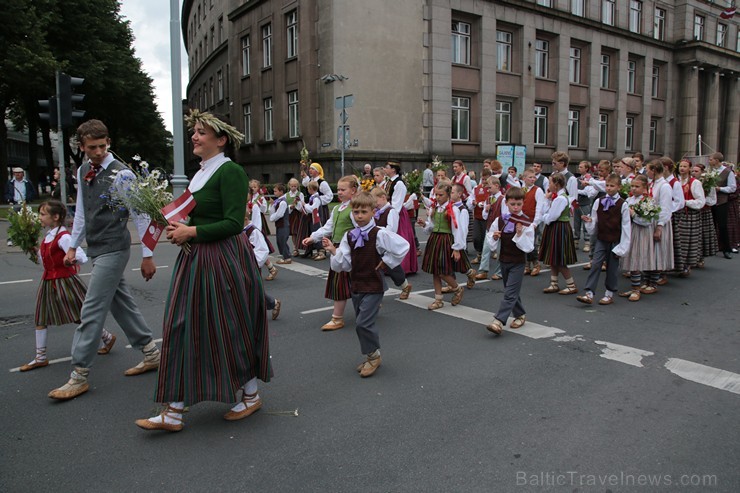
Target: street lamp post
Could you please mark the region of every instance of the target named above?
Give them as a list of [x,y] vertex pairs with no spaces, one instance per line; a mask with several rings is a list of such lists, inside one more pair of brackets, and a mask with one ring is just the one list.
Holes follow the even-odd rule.
[[183,118],[180,46],[179,0],[170,0],[170,35],[172,98],[173,118],[173,146],[174,172],[172,181],[174,197],[177,197],[183,193],[188,183],[184,170],[184,151]]

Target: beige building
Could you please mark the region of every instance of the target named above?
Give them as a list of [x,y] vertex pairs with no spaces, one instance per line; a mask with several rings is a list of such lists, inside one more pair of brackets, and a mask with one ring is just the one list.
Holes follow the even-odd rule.
[[705,147],[722,151],[728,160],[737,161],[740,144],[740,36],[737,17],[727,20],[719,17],[726,6],[704,1],[574,0],[489,1],[485,0],[298,0],[288,1],[186,0],[182,12],[183,32],[190,59],[189,105],[225,113],[247,136],[237,155],[254,176],[269,182],[281,181],[296,173],[300,150],[305,144],[314,160],[322,163],[332,179],[339,175],[338,128],[341,116],[337,97],[353,104],[346,111],[350,145],[345,151],[346,171],[359,169],[364,162],[380,163],[390,158],[401,160],[406,168],[421,165],[437,154],[447,162],[457,157],[478,167],[484,158],[495,156],[497,144],[526,145],[528,162],[548,160],[554,150],[566,150],[574,160],[609,159],[639,151],[649,156],[694,154],[700,134]]

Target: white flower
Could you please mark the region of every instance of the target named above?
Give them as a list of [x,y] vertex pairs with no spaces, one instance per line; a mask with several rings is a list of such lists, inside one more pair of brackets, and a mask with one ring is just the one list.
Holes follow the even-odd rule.
[[132,157],[132,159],[135,161],[141,161],[141,159],[140,155],[137,154]]
[[143,169],[148,169],[149,167],[148,163],[146,161],[142,161],[140,164],[140,167]]
[[155,180],[160,178],[161,174],[161,172],[160,171],[155,169],[151,173],[152,178],[156,179]]

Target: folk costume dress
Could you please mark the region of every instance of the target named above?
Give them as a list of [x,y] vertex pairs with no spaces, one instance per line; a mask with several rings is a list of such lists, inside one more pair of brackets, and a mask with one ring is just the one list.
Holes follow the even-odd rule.
[[303,193],[298,191],[294,193],[289,190],[285,195],[285,199],[288,205],[289,211],[288,221],[289,220],[290,235],[292,239],[295,251],[297,251],[300,245],[299,241],[303,238],[300,237],[302,213],[296,206],[296,202],[303,202]]
[[572,228],[570,224],[570,201],[564,189],[560,189],[557,194],[548,194],[543,215],[544,230],[540,247],[539,260],[545,264],[559,267],[576,263],[577,259]]
[[424,253],[422,264],[422,271],[435,275],[454,275],[456,265],[452,258],[453,250],[463,250],[466,245],[466,235],[467,231],[460,228],[460,210],[449,201],[444,204],[435,206],[432,210],[430,218],[426,221],[425,231],[430,233]]
[[[38,288],[35,315],[35,323],[37,327],[62,325],[70,323],[79,323],[81,310],[87,291],[86,287],[77,274],[78,268],[74,266],[65,266],[64,261],[67,251],[71,245],[71,236],[65,227],[61,226],[50,230],[39,248],[40,257],[44,270],[42,280]],[[79,264],[86,263],[87,257],[81,248],[76,249],[76,256]]]
[[[335,246],[339,245],[345,233],[354,228],[351,217],[351,207],[349,207],[349,201],[348,201],[334,207],[328,221],[318,230],[311,234],[311,237],[318,246],[323,237],[329,237]],[[346,272],[337,272],[330,270],[328,274],[327,282],[325,292],[325,298],[337,301],[347,300],[351,298],[350,275]]]
[[208,400],[232,403],[238,400],[237,393],[254,376],[267,383],[272,374],[269,356],[268,328],[262,279],[249,239],[242,231],[248,186],[247,176],[239,165],[220,154],[201,163],[201,169],[194,177],[189,187],[197,204],[190,215],[190,225],[197,227],[197,237],[191,240],[191,253],[181,251],[176,261],[165,309],[161,360],[154,400],[160,402],[184,401],[185,406]]
[[[386,186],[386,191],[391,205],[399,215],[399,223],[397,233],[411,245],[415,245],[414,229],[410,219],[404,208],[404,203],[406,199],[407,187],[398,174],[390,180]],[[406,275],[418,272],[418,261],[415,251],[409,250],[401,265]]]
[[[651,271],[659,270],[657,267],[653,236],[655,228],[655,221],[649,221],[635,214],[631,219],[631,225],[630,246],[627,255],[620,257],[620,268],[628,272]],[[641,195],[639,196],[631,196],[626,199],[628,206],[632,207],[645,198]]]
[[682,190],[684,195],[685,207],[673,214],[676,219],[681,241],[681,249],[676,268],[682,270],[696,266],[702,259],[702,236],[701,211],[706,202],[701,182],[690,176],[685,182],[681,179]]
[[712,211],[712,207],[716,205],[717,199],[716,189],[712,188],[709,193],[705,193],[706,202],[704,207],[701,210],[702,251],[702,258],[715,256],[719,248],[717,232],[714,221]]
[[661,177],[649,184],[649,194],[653,199],[657,205],[661,207],[657,223],[658,226],[662,226],[662,234],[661,241],[655,241],[653,245],[656,259],[657,270],[662,271],[668,271],[674,268],[673,234],[671,218],[672,214],[672,188],[664,178]]

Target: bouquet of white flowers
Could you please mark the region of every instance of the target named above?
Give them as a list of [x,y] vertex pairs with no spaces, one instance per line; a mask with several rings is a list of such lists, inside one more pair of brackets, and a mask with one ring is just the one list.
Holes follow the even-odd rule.
[[8,217],[10,224],[8,231],[8,236],[11,241],[25,252],[31,261],[37,264],[39,263],[38,250],[39,240],[43,227],[40,221],[38,213],[33,212],[32,208],[23,201],[21,208],[18,212],[11,210]]
[[705,194],[709,194],[711,190],[715,188],[717,185],[719,174],[716,170],[710,168],[706,171],[700,175],[700,180]]
[[636,215],[646,221],[652,221],[657,220],[661,211],[661,207],[657,205],[653,199],[649,197],[645,197],[641,200],[633,205],[633,209]]

